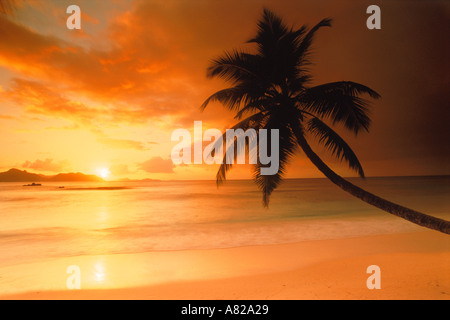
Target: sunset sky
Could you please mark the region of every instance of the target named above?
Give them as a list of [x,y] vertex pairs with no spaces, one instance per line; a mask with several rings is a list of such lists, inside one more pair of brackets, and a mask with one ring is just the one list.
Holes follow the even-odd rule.
[[[256,32],[256,23],[264,7],[272,9],[290,25],[313,25],[325,17],[333,17],[333,27],[319,30],[314,46],[313,65],[314,84],[344,80],[354,81],[367,85],[383,96],[372,104],[372,130],[355,137],[338,130],[347,140],[361,161],[367,176],[450,174],[449,52],[450,6],[449,1],[381,1],[233,0],[221,1],[199,0],[130,0],[98,1],[62,0],[54,1],[34,0],[17,2],[18,7],[11,16],[0,15],[0,172],[15,168],[40,173],[78,172],[97,174],[106,169],[110,171],[109,179],[214,179],[218,166],[198,165],[174,166],[170,158],[171,149],[178,143],[170,141],[172,131],[179,128],[193,129],[194,121],[203,121],[203,127],[224,130],[234,125],[233,114],[212,103],[202,114],[199,107],[210,94],[226,86],[225,81],[206,79],[206,68],[211,60],[227,50],[249,47],[245,43]],[[287,177],[318,177],[322,175],[300,154],[292,161]],[[66,25],[66,8],[73,3],[79,5],[82,12],[81,30],[67,30]],[[381,9],[381,30],[366,29],[366,7],[377,3]],[[231,171],[230,178],[251,178],[249,167],[240,166]],[[343,175],[353,175],[345,166],[326,156],[329,165]],[[319,154],[326,155],[321,147],[314,146]]]

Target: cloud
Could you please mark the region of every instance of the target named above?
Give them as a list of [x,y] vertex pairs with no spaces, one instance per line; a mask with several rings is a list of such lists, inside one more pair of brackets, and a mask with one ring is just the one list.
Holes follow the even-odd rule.
[[148,22],[138,30],[132,22],[133,16],[130,12],[116,18],[110,28],[109,37],[114,46],[108,50],[90,49],[65,41],[53,36],[45,36],[0,16],[0,64],[19,73],[23,76],[38,79],[42,83],[52,82],[60,84],[58,89],[73,95],[83,95],[103,105],[108,104],[119,107],[118,112],[128,109],[134,111],[127,113],[125,119],[140,120],[170,114],[175,114],[181,111],[180,106],[186,106],[186,97],[190,95],[191,85],[188,78],[182,75],[172,64],[171,60],[176,61],[177,49],[161,42],[154,32],[148,32]]
[[158,144],[157,142],[149,141],[141,141],[130,139],[123,139],[113,138],[109,137],[106,133],[101,130],[97,128],[92,128],[91,130],[97,137],[97,141],[111,148],[120,149],[133,149],[141,151],[145,151],[150,150],[150,146]]
[[138,165],[140,169],[150,173],[174,173],[173,169],[175,166],[172,161],[171,159],[163,159],[162,157],[156,156]]
[[109,169],[112,175],[113,174],[115,176],[123,176],[128,175],[133,173],[126,164],[119,164],[117,165],[111,165]]
[[0,94],[2,97],[14,102],[30,113],[68,120],[79,125],[97,130],[98,127],[113,126],[119,123],[136,124],[141,124],[145,122],[148,111],[141,111],[138,109],[129,108],[118,103],[114,106],[107,105],[99,103],[85,102],[79,100],[87,100],[82,97],[78,99],[74,98],[63,89],[54,83],[36,81],[14,78],[9,88]]
[[[30,112],[51,112],[55,117],[84,120],[90,117],[90,113],[108,107],[103,113],[111,117],[97,117],[98,122],[118,122],[141,123],[167,116],[186,124],[186,116],[200,117],[199,107],[205,97],[215,90],[205,76],[206,65],[213,56],[212,52],[218,53],[215,47],[224,37],[229,40],[236,35],[235,31],[224,31],[221,27],[212,32],[210,26],[216,24],[217,14],[201,23],[204,13],[196,10],[194,6],[180,2],[177,9],[171,5],[172,10],[162,3],[150,3],[143,1],[136,1],[129,9],[110,17],[102,32],[98,32],[96,43],[108,41],[110,46],[83,46],[77,42],[69,42],[70,37],[61,38],[44,34],[0,16],[0,65],[20,74],[11,84],[9,91],[19,90],[17,81],[32,82],[48,89],[44,96],[52,92],[59,109],[70,109],[70,112],[56,112],[51,105],[41,103],[38,108],[26,109]],[[188,16],[182,13],[187,10],[191,13]],[[90,99],[94,103],[86,103],[86,99]],[[215,115],[224,111],[216,110]],[[82,102],[77,97],[83,97]]]
[[99,108],[87,107],[84,103],[71,100],[63,96],[58,89],[50,84],[45,85],[39,82],[15,78],[12,81],[12,85],[2,95],[20,105],[30,113],[39,114],[54,117],[58,117],[82,123],[86,125],[93,122],[97,118],[108,112]]
[[17,118],[12,116],[6,115],[4,115],[0,114],[0,119],[7,120],[16,120]]
[[27,161],[22,164],[22,168],[26,168],[33,169],[39,171],[60,172],[64,171],[67,167],[68,165],[68,161],[64,161],[54,162],[54,160],[49,158],[44,159],[46,160],[40,160],[40,159],[33,161],[35,162]]
[[99,142],[112,148],[123,149],[134,149],[142,151],[148,150],[149,149],[145,143],[139,141],[127,139],[116,139],[104,137],[98,139]]

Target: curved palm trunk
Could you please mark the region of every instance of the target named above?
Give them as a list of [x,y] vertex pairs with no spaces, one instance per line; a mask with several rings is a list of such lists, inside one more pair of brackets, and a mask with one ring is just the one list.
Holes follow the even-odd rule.
[[366,191],[344,179],[329,168],[311,148],[307,142],[303,135],[297,135],[297,138],[299,145],[313,164],[330,180],[345,191],[358,198],[372,205],[399,217],[403,218],[413,223],[448,234],[450,234],[450,221],[448,221],[425,214],[419,212],[399,205],[386,200]]

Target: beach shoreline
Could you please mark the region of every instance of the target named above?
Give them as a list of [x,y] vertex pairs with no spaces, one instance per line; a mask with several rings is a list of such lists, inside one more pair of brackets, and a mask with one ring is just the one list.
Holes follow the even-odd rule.
[[[308,241],[286,244],[240,247],[224,249],[188,250],[100,256],[105,265],[114,266],[121,263],[130,266],[136,261],[142,261],[141,268],[127,272],[136,274],[137,278],[125,285],[114,284],[110,287],[106,288],[100,286],[75,290],[64,289],[44,290],[39,289],[23,292],[0,295],[1,300],[53,300],[57,299],[110,300],[122,299],[175,300],[215,300],[219,299],[236,300],[256,299],[260,300],[347,299],[393,299],[450,300],[450,236],[438,232],[421,230],[416,232],[380,235],[341,239]],[[368,289],[366,283],[368,277],[367,268],[370,264],[380,266],[381,289]],[[99,258],[99,256],[79,257],[82,266]],[[60,282],[68,278],[66,273],[60,277]],[[151,276],[159,279],[148,281]],[[64,265],[70,262],[58,260]],[[118,272],[123,276],[125,268]],[[77,261],[74,257],[71,261]]]

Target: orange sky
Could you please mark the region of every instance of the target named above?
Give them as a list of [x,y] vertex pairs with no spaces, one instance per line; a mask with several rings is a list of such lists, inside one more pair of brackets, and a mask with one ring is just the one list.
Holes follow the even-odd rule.
[[[271,8],[291,25],[313,25],[326,16],[334,18],[333,27],[320,30],[316,39],[313,71],[315,83],[349,80],[365,84],[380,93],[383,98],[373,103],[371,131],[356,137],[342,133],[359,157],[367,176],[390,175],[450,174],[449,165],[449,40],[450,4],[445,1],[398,1],[394,2],[366,1],[242,0],[238,1],[176,0],[52,1],[37,0],[20,3],[13,16],[0,15],[0,119],[1,172],[13,167],[46,174],[77,171],[96,174],[100,168],[109,168],[112,174],[109,178],[214,179],[217,167],[204,165],[174,166],[170,159],[171,148],[177,143],[170,141],[172,131],[178,128],[193,129],[193,121],[202,120],[204,128],[225,129],[233,124],[232,114],[217,105],[210,105],[202,114],[198,107],[212,93],[225,86],[223,81],[206,79],[206,69],[210,60],[226,50],[248,46],[243,43],[253,35],[263,7]],[[288,177],[317,177],[321,174],[300,153],[288,170]],[[367,18],[366,9],[369,4],[379,4],[382,11],[382,30],[367,30],[365,23]],[[82,30],[67,30],[65,9],[72,4],[80,5],[82,13]],[[252,177],[249,169],[244,166],[233,169],[229,178]],[[331,158],[325,156],[333,168],[344,175],[353,174]]]

